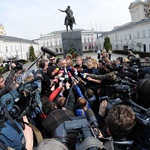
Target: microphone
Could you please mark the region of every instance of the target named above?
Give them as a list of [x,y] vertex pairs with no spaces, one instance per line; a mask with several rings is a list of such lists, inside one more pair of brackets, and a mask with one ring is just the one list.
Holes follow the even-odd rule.
[[88,108],[86,111],[86,115],[91,125],[92,123],[94,126],[94,127],[98,128],[98,125],[97,120],[91,108]]
[[126,70],[133,73],[138,73],[138,70],[140,69],[134,68],[129,68],[127,69]]
[[56,73],[60,74],[60,73],[64,74],[64,70],[60,70]]
[[59,69],[60,68],[57,68],[52,71],[54,74],[58,73]]
[[128,77],[123,74],[117,73],[116,75],[121,78],[129,81],[130,82],[131,82],[136,84],[137,82],[136,81],[131,79],[131,78]]
[[120,73],[116,73],[117,76],[123,79],[127,78],[126,77],[126,76]]
[[56,56],[55,52],[51,50],[46,47],[42,46],[41,49],[43,52],[55,57]]
[[71,73],[70,72],[69,70],[68,72],[68,76],[72,79],[70,80],[75,81],[75,79]]

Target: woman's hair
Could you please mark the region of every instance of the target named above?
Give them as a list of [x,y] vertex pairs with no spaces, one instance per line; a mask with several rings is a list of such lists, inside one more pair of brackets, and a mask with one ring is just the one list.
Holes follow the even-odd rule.
[[81,97],[80,96],[77,100],[78,107],[79,105],[81,108],[85,107],[87,103],[85,99]]
[[78,56],[77,55],[76,60],[79,59],[81,59],[83,62],[83,60],[82,56]]
[[35,148],[33,149],[36,150],[68,150],[68,148],[63,144],[55,139],[43,139],[45,140],[41,141],[39,145]]

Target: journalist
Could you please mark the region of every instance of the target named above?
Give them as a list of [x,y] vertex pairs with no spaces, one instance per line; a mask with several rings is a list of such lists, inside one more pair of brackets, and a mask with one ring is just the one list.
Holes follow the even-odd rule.
[[[133,129],[136,123],[136,118],[135,114],[131,108],[127,106],[123,105],[116,105],[112,107],[109,111],[107,109],[108,102],[105,100],[106,101],[102,101],[102,103],[100,103],[99,109],[99,113],[97,117],[98,122],[99,126],[99,127],[102,131],[103,136],[105,137],[112,136],[114,140],[115,141],[116,141],[120,140],[129,136]],[[108,113],[106,112],[108,111]]]
[[141,114],[141,116],[145,116],[146,117],[142,120],[144,120],[143,122],[141,121],[137,121],[137,124],[134,129],[132,133],[132,137],[139,147],[145,149],[150,149],[150,125],[149,127],[150,122],[149,118],[150,114],[149,110],[150,108],[150,78],[147,79],[142,79],[138,82],[137,87],[137,103],[141,106],[146,109],[146,111],[145,113],[142,109]]
[[15,71],[16,70],[11,70],[7,78],[6,77],[6,81],[3,76],[0,76],[0,97],[1,97],[5,94],[12,90],[14,87],[15,89],[16,84],[14,83]]

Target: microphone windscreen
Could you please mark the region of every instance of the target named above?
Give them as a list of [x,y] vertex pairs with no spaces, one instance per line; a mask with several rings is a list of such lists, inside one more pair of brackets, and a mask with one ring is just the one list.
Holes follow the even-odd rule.
[[55,57],[56,56],[55,52],[51,50],[46,47],[42,46],[41,49],[43,52]]

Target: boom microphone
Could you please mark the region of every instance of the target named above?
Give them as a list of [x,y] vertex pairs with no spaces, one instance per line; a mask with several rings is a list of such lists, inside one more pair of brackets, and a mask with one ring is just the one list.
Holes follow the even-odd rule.
[[86,112],[87,117],[90,123],[94,125],[94,127],[98,128],[98,125],[97,120],[94,113],[93,112],[91,108],[88,108]]
[[51,50],[46,47],[42,46],[41,49],[43,52],[55,57],[56,56],[55,52]]
[[131,78],[128,77],[123,74],[119,73],[116,74],[116,75],[121,78],[129,81],[129,82],[136,83],[134,84],[138,83],[136,81],[131,79]]

